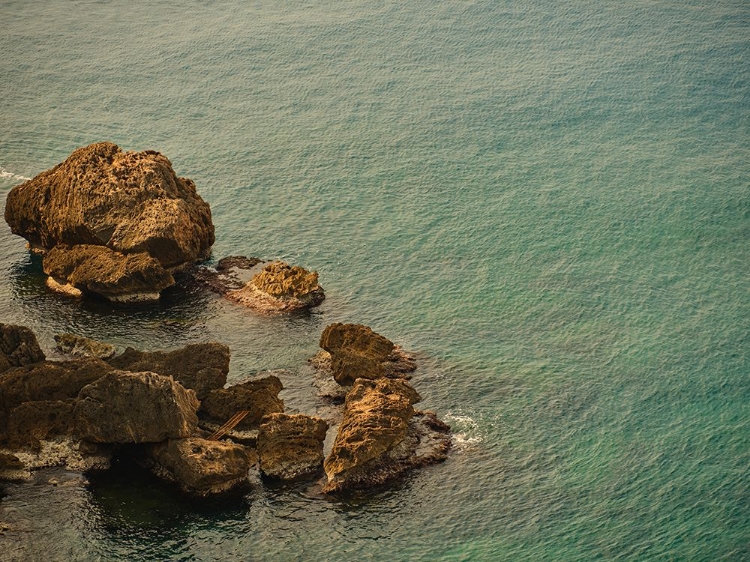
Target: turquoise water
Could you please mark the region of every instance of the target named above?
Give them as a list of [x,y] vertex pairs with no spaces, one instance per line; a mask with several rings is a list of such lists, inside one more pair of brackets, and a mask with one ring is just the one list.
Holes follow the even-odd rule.
[[266,369],[287,368],[285,397],[288,409],[315,411],[306,358],[314,353],[321,330],[332,321],[361,322],[422,355],[414,382],[428,407],[452,424],[459,435],[452,458],[382,490],[343,500],[323,500],[305,487],[269,488],[258,482],[248,496],[228,505],[190,506],[144,480],[135,487],[115,476],[83,486],[9,486],[0,515],[29,531],[0,537],[17,559],[139,560],[750,560],[750,6],[741,1],[523,2],[237,2],[165,2],[133,6],[124,2],[4,2],[0,8],[0,193],[63,160],[74,148],[105,139],[131,150],[156,149],[170,157],[178,174],[192,178],[212,208],[217,231],[214,256],[241,254],[283,259],[318,270],[328,298],[316,312],[292,318],[266,319],[202,295],[169,294],[157,309],[122,309],[65,300],[45,290],[38,260],[30,258],[21,239],[0,227],[0,320],[33,326],[50,354],[53,334],[65,330],[141,348],[175,347],[189,341],[219,339],[232,347],[232,380]]

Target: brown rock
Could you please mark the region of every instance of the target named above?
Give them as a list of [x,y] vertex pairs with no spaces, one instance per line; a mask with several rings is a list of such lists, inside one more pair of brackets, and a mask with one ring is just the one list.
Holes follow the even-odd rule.
[[[358,324],[350,324],[334,323],[325,328],[320,338],[320,347],[331,354],[331,369],[335,380],[341,385],[350,385],[358,378],[376,379],[388,375],[404,373],[416,368],[416,364],[407,365],[406,360],[407,356],[402,352],[389,340],[366,326]],[[400,354],[404,359],[400,361],[396,352]],[[394,362],[400,367],[393,367]]]
[[263,417],[269,414],[283,412],[284,402],[278,398],[278,394],[283,388],[281,381],[274,374],[260,379],[251,380],[225,388],[211,391],[203,401],[200,410],[201,417],[220,424],[224,423],[241,410],[248,410],[249,414],[235,427],[240,430],[245,430],[257,428]]
[[10,412],[15,408],[25,402],[53,400],[63,400],[76,398],[83,387],[114,371],[111,366],[98,359],[87,359],[58,362],[45,361],[9,370],[0,375],[0,441],[5,436]]
[[323,446],[328,425],[324,420],[299,414],[289,414],[277,413],[265,416],[261,425],[257,442],[260,470],[265,476],[285,480],[293,480],[316,474],[322,469],[323,457]]
[[358,379],[346,397],[343,420],[340,426],[331,452],[324,464],[329,481],[323,491],[335,491],[341,489],[370,485],[368,478],[373,468],[384,455],[402,442],[406,435],[409,421],[414,414],[413,404],[420,400],[418,393],[404,380],[380,378],[376,380]]
[[46,360],[45,356],[40,347],[35,335],[29,328],[22,326],[0,323],[0,373],[1,373],[13,367],[18,367]]
[[133,349],[129,347],[121,354],[108,361],[114,368],[130,371],[148,371],[173,377],[184,387],[194,390],[199,400],[205,399],[211,390],[222,388],[226,383],[227,375],[229,371],[230,351],[226,345],[216,342],[209,342],[197,344],[191,344],[183,348],[167,352],[163,351],[146,352]]
[[24,465],[22,461],[15,455],[10,453],[0,452],[0,471],[7,470],[16,470],[23,469]]
[[81,389],[75,408],[76,432],[82,439],[97,443],[134,443],[157,442],[170,438],[189,437],[197,428],[197,411],[199,404],[194,392],[186,389],[172,378],[149,372],[136,373],[114,372]]
[[63,333],[54,336],[57,349],[64,353],[79,357],[97,357],[104,360],[109,359],[115,355],[115,349],[113,345],[101,342],[95,340],[69,333]]
[[224,493],[247,484],[248,471],[250,463],[247,454],[242,446],[223,441],[211,441],[197,437],[182,439],[173,439],[154,445],[149,453],[155,462],[154,472],[161,477],[177,482],[185,492],[202,497]]
[[64,400],[52,400],[25,402],[14,408],[10,413],[7,432],[10,445],[15,448],[25,446],[37,449],[40,445],[40,441],[61,435],[72,435],[75,427],[74,409],[76,400],[71,398]]
[[193,181],[176,176],[168,159],[156,151],[123,152],[114,143],[101,142],[75,150],[63,163],[10,190],[6,201],[5,218],[13,233],[25,237],[33,246],[48,250],[59,244],[86,244],[105,245],[113,250],[127,254],[145,252],[158,260],[166,268],[179,267],[208,257],[214,236],[210,207],[197,195]]
[[294,266],[281,262],[272,262],[266,266],[243,287],[226,293],[227,298],[261,312],[272,313],[291,312],[316,306],[322,303],[325,297],[323,290],[318,283],[318,274],[314,271],[310,272],[299,266]]
[[45,256],[43,262],[44,272],[50,276],[49,286],[56,290],[74,295],[84,293],[96,293],[110,300],[124,302],[135,302],[157,300],[161,291],[175,283],[171,274],[163,268],[159,261],[144,252],[135,253],[126,255],[103,246],[82,244],[70,247],[63,245],[54,246]]

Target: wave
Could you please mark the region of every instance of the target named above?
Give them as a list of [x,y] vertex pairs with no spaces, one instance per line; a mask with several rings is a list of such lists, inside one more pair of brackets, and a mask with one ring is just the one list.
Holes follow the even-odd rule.
[[474,419],[469,416],[448,412],[445,416],[445,421],[449,423],[453,432],[452,436],[456,447],[460,448],[464,446],[469,446],[477,444],[483,440],[479,431],[479,425]]
[[31,179],[31,178],[16,174],[13,173],[0,166],[0,179],[9,179],[13,181],[27,181]]

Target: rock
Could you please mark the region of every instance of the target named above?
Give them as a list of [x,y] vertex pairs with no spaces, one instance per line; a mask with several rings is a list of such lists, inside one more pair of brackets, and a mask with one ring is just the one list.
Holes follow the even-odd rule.
[[421,400],[418,394],[405,380],[381,378],[376,380],[358,379],[346,397],[343,420],[339,427],[331,452],[323,465],[329,481],[324,488],[324,492],[329,492],[353,488],[368,487],[379,480],[372,476],[387,453],[399,445],[406,436],[410,420],[414,414],[413,404]]
[[148,372],[135,373],[113,372],[86,386],[81,390],[75,407],[76,429],[78,436],[85,440],[97,443],[134,443],[159,442],[169,438],[181,438],[191,436],[197,428],[197,411],[199,404],[194,392],[185,388],[170,377]]
[[325,297],[323,290],[318,283],[318,275],[316,271],[310,272],[299,266],[291,266],[282,262],[272,262],[266,266],[243,287],[226,293],[226,297],[243,305],[265,313],[286,313],[309,308],[320,305]]
[[[350,385],[358,378],[374,379],[386,376],[400,377],[416,368],[416,363],[390,340],[363,325],[335,323],[326,327],[320,338],[320,347],[330,354],[330,369],[335,380],[342,385]],[[320,368],[327,368],[326,356],[319,356],[314,357],[313,364]]]
[[99,342],[95,340],[68,333],[64,333],[53,336],[58,348],[62,352],[71,355],[81,357],[95,357],[106,360],[112,358],[115,353],[115,347],[110,344]]
[[25,402],[65,400],[77,397],[82,388],[113,371],[112,367],[99,359],[92,358],[60,362],[45,361],[9,370],[0,375],[0,442],[4,439],[7,430],[9,414],[15,408]]
[[153,469],[156,474],[164,478],[177,482],[186,493],[203,497],[227,492],[248,485],[249,458],[243,447],[230,442],[212,441],[198,437],[181,439],[172,439],[152,446],[150,455],[156,464]]
[[26,238],[33,247],[48,250],[60,244],[72,245],[89,244],[106,246],[112,250],[126,254],[146,253],[160,262],[164,268],[180,268],[208,257],[214,240],[214,229],[208,204],[197,195],[194,183],[189,179],[177,177],[169,160],[161,154],[150,150],[142,152],[123,152],[116,144],[101,142],[75,150],[64,162],[13,188],[6,199],[5,218],[13,233]]
[[38,450],[41,446],[41,441],[62,435],[72,435],[75,427],[74,410],[76,399],[67,399],[65,400],[50,400],[25,402],[14,408],[10,413],[7,432],[9,444],[14,448],[27,447]]
[[258,258],[241,256],[229,256],[219,260],[214,268],[204,266],[194,269],[190,272],[188,286],[190,281],[204,288],[224,296],[230,291],[241,289],[261,268],[264,262]]
[[230,351],[227,346],[216,342],[208,342],[197,344],[191,344],[179,349],[167,352],[163,351],[146,352],[128,348],[121,354],[109,360],[110,365],[118,369],[137,372],[142,371],[147,371],[174,377],[182,386],[194,390],[199,400],[203,400],[212,390],[222,388],[226,383],[227,375],[229,371]]
[[9,470],[16,470],[23,469],[24,465],[22,461],[14,454],[4,452],[0,452],[0,471]]
[[105,246],[82,244],[70,247],[61,244],[48,251],[43,260],[43,270],[49,277],[47,285],[54,290],[75,296],[90,293],[95,293],[115,302],[141,302],[158,300],[161,291],[175,283],[171,274],[163,268],[159,261],[144,252],[125,254],[110,249]]
[[39,345],[35,335],[29,328],[22,326],[0,323],[0,373],[1,373],[13,367],[18,367],[35,363],[45,360],[45,356]]
[[257,428],[263,417],[269,414],[283,412],[284,402],[278,398],[278,393],[283,389],[283,385],[277,376],[271,375],[260,379],[247,381],[222,389],[212,390],[202,402],[199,413],[204,418],[222,424],[228,420],[239,411],[248,410],[249,414],[235,427],[240,430],[245,430]]
[[276,413],[265,416],[260,427],[257,446],[258,450],[260,470],[265,476],[283,480],[294,480],[318,473],[322,468],[323,458],[323,446],[328,425],[324,420],[299,414],[290,414]]

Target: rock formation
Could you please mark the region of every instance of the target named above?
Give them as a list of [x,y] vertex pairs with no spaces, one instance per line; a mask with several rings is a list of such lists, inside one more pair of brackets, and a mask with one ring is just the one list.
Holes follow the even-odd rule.
[[226,388],[212,390],[202,402],[199,414],[203,418],[221,425],[241,410],[248,410],[249,414],[235,427],[240,430],[257,429],[263,417],[269,414],[283,412],[285,402],[278,398],[278,394],[283,388],[281,381],[274,375],[270,375],[263,378],[242,382]]
[[113,372],[82,388],[75,406],[76,432],[82,439],[97,443],[135,443],[158,442],[170,438],[190,437],[197,429],[197,411],[199,404],[194,392],[186,389],[171,377],[145,372],[139,373]]
[[226,293],[227,298],[260,312],[269,313],[286,313],[309,308],[320,305],[325,297],[322,287],[318,283],[318,274],[314,271],[310,272],[299,266],[294,266],[281,262],[273,262],[267,265],[240,289],[231,290]]
[[417,368],[412,359],[386,338],[363,325],[335,323],[325,328],[320,339],[320,347],[330,355],[330,359],[324,355],[315,359],[316,366],[330,369],[335,380],[342,385],[350,385],[358,378],[376,379],[385,376],[408,378],[407,373]]
[[57,349],[63,353],[78,357],[95,357],[106,360],[112,358],[115,354],[115,347],[112,345],[69,333],[54,335]]
[[42,440],[48,440],[57,436],[72,435],[75,429],[75,421],[74,410],[76,399],[71,398],[63,400],[43,400],[23,402],[12,410],[8,418],[7,433],[8,441],[13,448],[24,447],[29,447],[36,450],[40,448]]
[[45,356],[40,347],[34,333],[26,327],[0,323],[0,373],[12,368],[27,365],[45,360]]
[[194,390],[199,400],[204,399],[212,390],[222,388],[226,383],[227,375],[229,371],[230,351],[226,345],[215,342],[191,344],[179,349],[167,352],[163,351],[146,352],[128,348],[121,354],[109,360],[110,364],[117,369],[136,372],[147,371],[174,377],[182,386]]
[[156,259],[144,252],[125,254],[110,249],[105,246],[82,244],[74,246],[58,245],[48,251],[43,260],[43,270],[49,276],[47,283],[51,289],[74,296],[90,293],[98,294],[112,301],[123,302],[140,302],[158,300],[161,290],[174,285],[174,278]]
[[[75,150],[63,163],[10,190],[6,201],[5,218],[13,233],[26,238],[32,248],[45,252],[57,246],[101,246],[113,251],[107,254],[100,252],[96,259],[107,263],[102,279],[87,276],[89,291],[95,282],[102,282],[109,291],[114,275],[120,288],[128,284],[123,279],[139,278],[139,273],[123,277],[122,271],[149,271],[141,281],[149,283],[154,275],[158,281],[149,292],[158,292],[169,278],[154,268],[144,257],[126,258],[120,256],[145,255],[156,260],[162,268],[170,272],[182,269],[209,256],[214,239],[214,230],[209,206],[197,193],[193,181],[176,176],[168,159],[156,151],[124,152],[114,143],[101,142]],[[67,254],[64,261],[59,255],[54,264],[48,261],[45,268],[57,273],[56,280],[68,281],[67,275],[60,275],[60,268],[66,269],[57,260],[69,262],[74,258]]]
[[171,439],[153,446],[149,453],[155,464],[153,470],[159,476],[177,482],[185,493],[200,496],[208,496],[227,492],[247,484],[248,470],[250,465],[248,455],[243,447],[227,441],[211,441],[197,436],[183,439]]
[[257,444],[260,470],[265,476],[283,480],[294,480],[317,474],[322,468],[323,458],[323,446],[328,425],[324,420],[299,414],[289,414],[277,413],[265,416],[260,427]]

